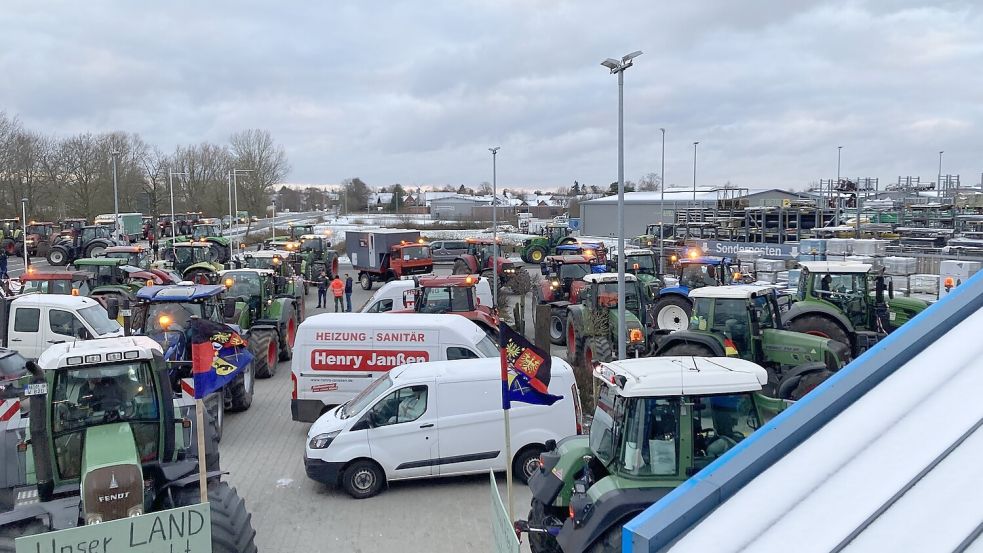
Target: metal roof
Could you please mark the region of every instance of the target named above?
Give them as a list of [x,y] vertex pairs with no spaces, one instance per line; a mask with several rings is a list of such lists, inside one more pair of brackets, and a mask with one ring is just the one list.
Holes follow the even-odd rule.
[[[582,280],[589,283],[617,283],[618,279],[618,273],[600,273],[596,274],[589,274],[582,277]],[[625,273],[625,282],[634,282],[638,279],[633,273]]]
[[271,250],[262,250],[254,252],[248,252],[243,255],[247,256],[251,256],[257,258],[273,258],[275,257],[286,258],[292,253],[284,250]]
[[177,284],[179,285],[155,286],[143,287],[137,291],[137,298],[142,300],[155,301],[173,301],[177,302],[190,301],[216,296],[225,291],[225,287],[221,285],[199,285]]
[[726,298],[747,299],[766,294],[775,289],[776,285],[756,285],[747,284],[743,285],[717,286],[708,286],[690,290],[689,297],[694,298]]
[[873,265],[853,262],[829,261],[808,261],[806,262],[799,262],[800,266],[811,272],[818,273],[868,273]]
[[[766,370],[754,363],[742,359],[722,357],[710,358],[688,357],[654,357],[630,359],[599,364],[594,371],[594,377],[607,385],[619,387],[619,395],[630,397],[650,397],[728,393],[760,390],[768,379]],[[619,384],[617,377],[613,383],[611,376],[624,376],[623,384]]]

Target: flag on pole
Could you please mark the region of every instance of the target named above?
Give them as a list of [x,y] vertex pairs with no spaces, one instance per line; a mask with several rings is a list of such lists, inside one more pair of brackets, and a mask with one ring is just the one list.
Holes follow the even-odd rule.
[[192,368],[196,399],[203,398],[221,388],[239,374],[252,361],[253,356],[246,348],[246,341],[228,325],[201,319],[192,319],[190,325],[192,356]]
[[500,351],[502,366],[502,391],[503,409],[509,410],[512,401],[541,405],[550,405],[564,397],[547,393],[551,375],[551,358],[549,354],[531,344],[528,340],[504,323],[499,323],[500,339]]

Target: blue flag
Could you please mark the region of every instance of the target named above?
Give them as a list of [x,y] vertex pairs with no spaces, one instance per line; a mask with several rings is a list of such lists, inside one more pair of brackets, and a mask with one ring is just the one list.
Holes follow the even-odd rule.
[[531,344],[528,340],[505,324],[500,322],[500,346],[503,410],[510,409],[512,401],[541,405],[550,405],[564,397],[547,393],[551,375],[551,358],[549,354]]
[[246,343],[239,334],[226,324],[201,319],[192,319],[190,326],[192,357],[192,368],[196,399],[200,399],[220,389],[236,377],[252,361],[253,355],[246,349]]

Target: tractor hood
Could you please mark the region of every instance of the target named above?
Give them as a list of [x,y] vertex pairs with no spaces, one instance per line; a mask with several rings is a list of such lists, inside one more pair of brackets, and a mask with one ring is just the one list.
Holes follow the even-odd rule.
[[81,485],[84,516],[87,524],[111,521],[143,513],[144,502],[143,493],[143,475],[132,429],[127,422],[90,427],[85,432]]

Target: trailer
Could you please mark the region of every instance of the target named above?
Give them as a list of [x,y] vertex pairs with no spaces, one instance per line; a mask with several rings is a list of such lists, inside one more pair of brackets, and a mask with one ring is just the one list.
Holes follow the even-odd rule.
[[370,231],[347,231],[346,236],[346,249],[353,267],[358,273],[359,281],[363,289],[370,290],[374,282],[386,282],[406,276],[424,274],[432,272],[433,263],[429,246],[423,239],[418,230],[378,229]]
[[120,232],[119,238],[132,243],[142,238],[144,233],[144,217],[142,213],[119,213],[118,216],[111,213],[99,215],[94,219],[94,224],[114,227],[114,221],[118,221]]

